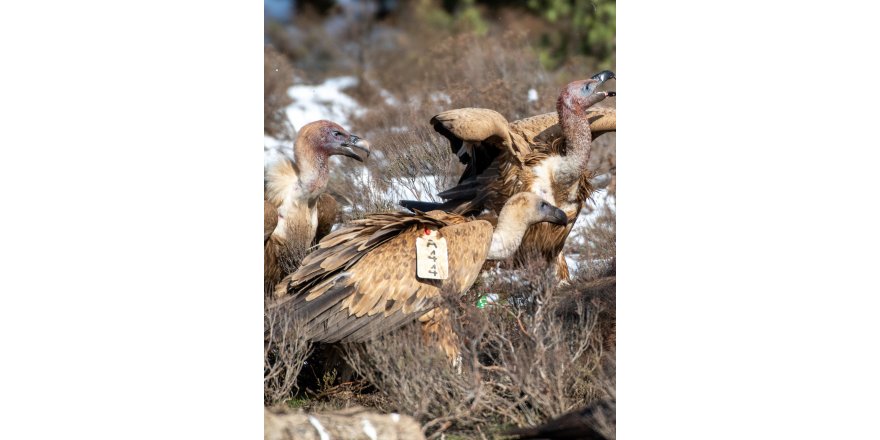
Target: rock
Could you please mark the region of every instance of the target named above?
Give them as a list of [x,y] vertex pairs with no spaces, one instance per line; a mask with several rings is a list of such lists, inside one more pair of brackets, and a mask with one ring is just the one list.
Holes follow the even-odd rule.
[[369,411],[363,408],[355,407],[331,412],[307,414],[301,410],[296,411],[266,407],[264,419],[264,440],[387,440],[416,440],[425,438],[418,423],[410,416],[395,414],[382,414]]

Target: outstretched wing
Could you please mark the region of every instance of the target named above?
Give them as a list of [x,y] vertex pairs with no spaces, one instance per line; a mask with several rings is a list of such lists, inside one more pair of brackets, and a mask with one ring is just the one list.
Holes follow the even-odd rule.
[[[533,146],[543,146],[537,149],[547,151],[548,146],[552,144],[554,140],[562,136],[562,131],[558,119],[558,114],[553,112],[522,119],[510,123],[510,132],[520,136],[528,143]],[[611,107],[595,107],[587,110],[587,119],[590,123],[591,134],[593,140],[603,134],[616,131],[616,109]]]
[[493,110],[480,108],[462,108],[443,112],[433,117],[430,121],[435,130],[449,140],[451,149],[467,167],[460,181],[473,177],[482,173],[498,156],[506,153],[514,160],[521,161],[528,153],[528,146],[511,137],[508,121],[499,113]]
[[[317,250],[306,257],[301,267],[278,285],[286,295],[274,307],[289,307],[295,319],[303,323],[310,338],[320,342],[359,341],[390,331],[416,319],[434,307],[436,301],[443,292],[459,293],[473,284],[487,255],[492,233],[492,225],[484,221],[467,221],[462,217],[436,212],[425,214],[385,214],[373,215],[333,232],[322,240]],[[445,280],[424,280],[416,276],[415,240],[427,227],[438,229],[441,236],[446,238],[449,258],[449,277]]]
[[[498,140],[502,138],[500,125],[506,122],[499,113],[487,109],[467,108],[448,111],[435,116],[431,121],[437,131],[449,139],[452,151],[468,166],[457,185],[437,194],[446,201],[442,203],[411,201],[401,201],[401,205],[409,209],[438,209],[465,214],[475,214],[523,188],[509,188],[518,182],[516,170],[528,162],[533,153],[548,154],[562,154],[558,149],[565,144],[557,141],[563,137],[557,113],[547,113],[514,121],[507,126],[506,130],[513,148],[508,148]],[[594,139],[602,134],[616,131],[616,110],[612,106],[588,109],[588,117]]]

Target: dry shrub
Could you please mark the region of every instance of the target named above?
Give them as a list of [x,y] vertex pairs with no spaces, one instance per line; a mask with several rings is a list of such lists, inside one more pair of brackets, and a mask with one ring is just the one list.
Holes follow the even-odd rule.
[[537,424],[585,405],[598,398],[608,398],[613,386],[613,347],[607,347],[602,320],[613,319],[613,307],[593,301],[590,295],[582,294],[579,287],[595,280],[577,279],[562,292],[539,262],[514,273],[493,276],[473,291],[499,293],[500,301],[483,309],[476,309],[473,304],[479,293],[471,293],[460,301],[450,299],[446,303],[454,317],[454,329],[459,338],[462,358],[459,366],[454,366],[436,345],[422,340],[419,324],[414,324],[365,344],[353,344],[346,347],[347,360],[354,369],[385,396],[390,406],[382,409],[410,414],[422,423],[426,434],[436,437],[449,430],[478,432],[510,425],[523,426]]
[[288,60],[271,46],[266,46],[264,50],[264,133],[279,139],[292,139],[293,130],[286,116],[285,109],[292,101],[287,94],[287,89],[293,85],[294,69]]
[[309,235],[308,228],[288,222],[286,232],[288,240],[281,240],[273,235],[265,245],[265,259],[266,271],[264,279],[264,406],[279,405],[295,396],[299,390],[299,377],[305,363],[313,351],[313,344],[306,338],[306,334],[302,325],[294,321],[288,310],[282,307],[269,309],[269,305],[274,301],[274,287],[285,275],[294,271],[309,251],[308,241],[302,237]]
[[[292,397],[298,389],[297,380],[306,360],[312,352],[312,344],[306,339],[302,326],[296,323],[284,310],[264,308],[264,405],[269,406],[281,403]],[[265,304],[270,302],[266,299]]]
[[[277,50],[291,61],[297,69],[297,73],[307,81],[317,81],[327,76],[343,74],[354,69],[357,59],[353,59],[346,50],[353,36],[351,33],[333,33],[328,31],[325,25],[326,17],[314,11],[306,10],[296,14],[291,26],[286,26],[276,23],[266,23],[266,36],[269,41]],[[356,23],[352,20],[350,24]]]

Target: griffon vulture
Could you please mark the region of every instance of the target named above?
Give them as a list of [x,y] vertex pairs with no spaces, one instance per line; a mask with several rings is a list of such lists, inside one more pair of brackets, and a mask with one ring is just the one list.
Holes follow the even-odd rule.
[[562,251],[567,237],[585,201],[593,190],[587,165],[590,155],[590,145],[593,138],[607,132],[616,131],[616,111],[610,108],[589,108],[616,92],[597,91],[598,86],[615,77],[613,72],[604,71],[589,79],[572,82],[563,88],[557,101],[557,112],[535,116],[510,123],[499,113],[489,109],[465,108],[447,111],[434,116],[430,121],[436,131],[448,139],[452,150],[466,166],[458,185],[439,194],[446,202],[440,203],[401,201],[402,206],[423,211],[433,209],[447,210],[464,215],[475,215],[487,209],[497,212],[509,197],[521,191],[534,192],[565,211],[569,219],[568,225],[539,224],[531,226],[516,257],[537,253],[550,262],[556,261],[557,276],[565,281],[570,277]]
[[[310,339],[317,342],[357,342],[385,333],[419,319],[424,323],[427,331],[438,331],[446,317],[444,313],[432,313],[443,295],[460,295],[466,292],[475,281],[486,259],[504,259],[513,255],[528,227],[539,222],[565,224],[568,220],[564,212],[532,193],[524,192],[512,196],[500,211],[495,228],[489,221],[439,211],[408,213],[373,214],[342,227],[321,240],[316,250],[306,256],[298,270],[285,278],[276,288],[277,301],[272,307],[289,306],[293,317],[303,324]],[[445,239],[448,258],[448,277],[442,280],[422,278],[417,275],[417,238],[422,236]],[[454,358],[458,350],[451,341],[441,337],[440,344],[449,356]]]
[[[264,245],[264,274],[267,293],[287,274],[292,272],[308,247],[312,245],[318,233],[328,233],[336,217],[336,202],[331,196],[323,192],[329,178],[330,155],[343,155],[359,161],[365,160],[354,151],[358,149],[369,155],[369,144],[364,140],[350,133],[334,122],[322,120],[303,125],[294,144],[295,162],[284,157],[266,170],[266,202],[277,209],[277,223]],[[264,227],[268,226],[268,219],[264,219]]]

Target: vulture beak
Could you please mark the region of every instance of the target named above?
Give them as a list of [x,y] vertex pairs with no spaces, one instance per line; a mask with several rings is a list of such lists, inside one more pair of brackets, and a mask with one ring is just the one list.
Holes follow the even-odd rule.
[[559,225],[564,226],[568,224],[568,217],[564,211],[550,204],[545,204],[547,205],[542,205],[541,209],[543,214],[544,214],[541,221],[544,221]]
[[556,207],[548,220],[550,222],[559,225],[564,226],[568,224],[568,217],[564,211]]
[[[343,142],[341,148],[336,149],[335,153],[346,156],[362,162],[370,155],[370,146],[369,142],[354,135],[351,135],[347,141]],[[362,151],[366,154],[362,157],[355,152],[355,148]]]
[[610,79],[615,79],[615,75],[613,71],[606,70],[592,76],[591,79],[593,79],[597,81],[599,85],[600,85]]
[[591,77],[592,82],[587,86],[587,95],[592,95],[595,93],[601,96],[603,100],[606,97],[611,97],[616,96],[616,92],[612,91],[606,92],[600,92],[596,93],[596,89],[602,85],[602,84],[611,79],[616,79],[614,72],[607,70],[605,70]]

